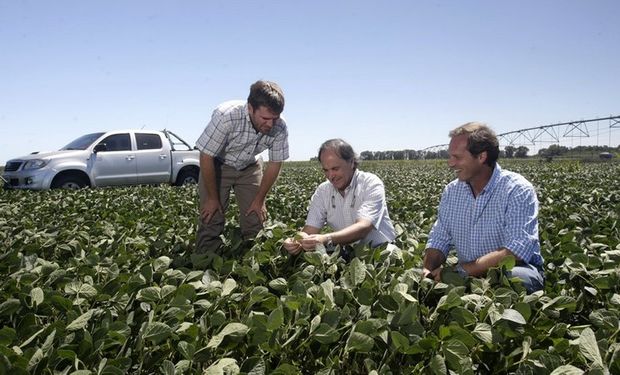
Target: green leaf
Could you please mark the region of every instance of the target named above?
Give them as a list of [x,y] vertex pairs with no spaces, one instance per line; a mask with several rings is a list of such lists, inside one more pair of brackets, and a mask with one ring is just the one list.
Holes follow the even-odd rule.
[[403,335],[399,332],[395,331],[391,331],[390,334],[393,346],[398,350],[402,352],[405,352],[409,347],[409,340]]
[[440,375],[446,375],[448,374],[448,370],[445,363],[444,359],[441,355],[437,354],[431,360],[429,366],[433,374]]
[[450,340],[443,343],[443,353],[445,358],[448,363],[450,368],[454,370],[459,370],[461,367],[461,360],[468,358],[469,354],[469,350],[465,344],[458,340]]
[[98,293],[97,289],[91,285],[80,281],[73,281],[65,285],[65,292],[70,295],[77,295],[86,298],[90,298],[96,296]]
[[92,309],[91,309],[77,318],[69,324],[66,328],[67,331],[74,331],[82,329],[84,329],[87,325],[93,314],[96,310]]
[[582,332],[579,338],[579,345],[580,353],[585,357],[597,365],[602,365],[603,361],[601,356],[596,338],[594,332],[589,328],[585,328]]
[[144,332],[144,336],[143,336],[145,340],[149,340],[156,344],[160,343],[168,338],[172,333],[171,327],[164,323],[160,322],[151,322],[146,325]]
[[39,287],[36,287],[31,290],[30,295],[31,298],[35,305],[36,306],[41,304],[44,300],[44,294],[43,290]]
[[213,336],[207,345],[207,348],[217,348],[221,343],[226,336],[239,337],[246,335],[249,329],[245,324],[239,323],[233,322],[235,323],[230,323],[225,326],[216,336]]
[[5,326],[0,329],[0,346],[5,346],[9,347],[13,342],[16,339],[17,335],[15,329]]
[[154,272],[161,273],[167,270],[169,267],[172,261],[173,260],[166,256],[160,256],[160,257],[154,260],[153,263],[153,268]]
[[284,314],[283,310],[281,306],[279,306],[279,307],[273,310],[269,315],[267,324],[267,328],[270,332],[271,331],[275,330],[281,327],[284,321]]
[[502,314],[502,319],[523,325],[527,324],[526,320],[524,318],[521,314],[521,313],[516,310],[512,309],[506,309]]
[[362,352],[370,352],[374,345],[374,340],[369,336],[365,334],[357,332],[352,332],[347,342],[345,351]]
[[10,315],[14,313],[20,308],[21,304],[19,300],[17,299],[9,298],[11,299],[8,299],[4,302],[0,304],[0,316],[6,315]]
[[348,279],[351,285],[356,286],[362,283],[366,276],[366,268],[363,262],[359,258],[355,257],[351,262],[347,269],[348,269],[347,276],[348,274]]
[[570,365],[563,365],[559,367],[558,367],[551,372],[551,375],[580,375],[584,374],[584,371],[574,366]]
[[138,301],[147,302],[158,302],[161,298],[161,289],[162,288],[153,286],[154,287],[147,287],[142,289],[137,292],[136,298]]
[[38,347],[36,350],[30,358],[28,362],[27,369],[27,370],[32,371],[34,367],[36,367],[39,362],[44,358],[44,354],[42,350]]
[[222,358],[204,370],[203,375],[234,375],[239,374],[240,370],[236,360],[232,358]]
[[288,282],[283,278],[277,278],[275,279],[270,281],[268,285],[269,285],[269,287],[279,292],[284,292],[287,290],[288,286]]
[[227,296],[231,294],[237,286],[237,282],[233,279],[230,278],[225,280],[222,287],[222,291],[221,296]]
[[448,294],[441,297],[437,305],[437,310],[444,311],[448,310],[454,307],[462,305],[462,300],[460,296],[455,289],[451,289]]
[[335,305],[334,300],[334,295],[333,293],[334,289],[334,285],[333,280],[329,279],[322,283],[321,284],[321,289],[323,293],[324,299],[325,297],[326,306],[327,308],[331,308]]
[[490,325],[486,323],[477,323],[475,329],[471,333],[481,341],[485,343],[490,344],[493,342],[492,335],[492,329]]
[[175,375],[176,371],[174,363],[168,360],[164,360],[161,365],[160,367],[160,371],[165,375]]
[[312,334],[312,338],[318,342],[322,344],[330,344],[335,342],[339,340],[340,334],[334,329],[330,326],[324,323],[320,323],[318,327],[316,328]]

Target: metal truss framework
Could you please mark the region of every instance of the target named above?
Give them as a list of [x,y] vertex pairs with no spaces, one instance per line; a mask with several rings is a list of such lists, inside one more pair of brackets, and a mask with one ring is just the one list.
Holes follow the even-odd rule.
[[[561,138],[577,138],[590,137],[590,132],[587,124],[602,121],[609,121],[609,129],[616,128],[620,128],[620,116],[605,117],[560,123],[522,129],[514,131],[498,134],[498,139],[501,147],[520,145],[524,144],[523,139],[526,140],[526,144],[536,145],[536,143],[559,143]],[[437,152],[447,148],[449,144],[442,144],[428,147],[420,151],[423,152]]]

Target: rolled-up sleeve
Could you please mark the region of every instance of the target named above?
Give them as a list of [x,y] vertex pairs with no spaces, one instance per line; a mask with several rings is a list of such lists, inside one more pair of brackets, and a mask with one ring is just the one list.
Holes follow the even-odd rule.
[[220,111],[216,109],[213,113],[210,121],[196,143],[197,148],[203,153],[215,157],[222,153],[226,145],[229,132],[227,128],[227,123],[222,119],[224,117]]
[[325,187],[325,185],[319,185],[312,196],[309,207],[306,222],[306,226],[311,226],[317,228],[322,228],[326,224],[327,218],[327,208],[325,202],[325,194],[327,194]]
[[385,190],[383,184],[379,178],[373,178],[373,180],[367,187],[360,198],[363,202],[357,211],[357,219],[364,219],[369,220],[375,229],[379,228],[380,220],[386,215],[385,211],[387,207],[385,203]]
[[271,161],[278,162],[286,160],[289,158],[288,130],[287,131],[286,123],[283,121],[279,124],[281,127],[280,131],[276,135],[274,139],[273,143],[269,149],[269,160]]
[[530,186],[519,185],[510,195],[506,210],[505,223],[506,234],[504,247],[508,249],[515,255],[524,261],[529,262],[534,254],[539,252],[540,245],[538,239],[538,200],[534,188]]
[[447,223],[450,222],[446,216],[447,206],[447,193],[444,189],[441,199],[436,220],[429,234],[429,237],[426,245],[426,249],[431,248],[439,250],[446,256],[448,255],[452,238],[449,231]]

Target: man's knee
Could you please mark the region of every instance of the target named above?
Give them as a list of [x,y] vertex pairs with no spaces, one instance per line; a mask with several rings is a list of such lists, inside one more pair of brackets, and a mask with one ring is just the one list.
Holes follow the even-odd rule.
[[524,266],[515,266],[508,274],[507,276],[516,277],[522,280],[522,282],[528,293],[532,293],[544,289],[544,278],[540,271],[535,267],[531,265],[526,265]]

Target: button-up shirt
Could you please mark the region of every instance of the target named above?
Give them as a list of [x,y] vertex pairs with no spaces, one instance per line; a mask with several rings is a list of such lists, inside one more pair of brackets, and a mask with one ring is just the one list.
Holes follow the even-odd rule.
[[438,217],[429,235],[427,248],[439,249],[446,257],[453,246],[460,262],[470,262],[486,254],[505,247],[523,261],[537,266],[543,264],[538,234],[538,201],[533,185],[519,174],[503,170],[496,164],[490,180],[479,195],[474,197],[470,185],[464,181],[454,180],[445,187],[439,206]]
[[256,162],[256,155],[269,148],[269,160],[276,162],[283,161],[289,158],[288,134],[285,120],[281,117],[274,121],[274,125],[268,134],[257,132],[252,125],[248,111],[248,102],[238,100],[221,103],[213,112],[211,120],[197,141],[196,146],[200,151],[217,159],[223,163],[236,169],[241,170]]
[[371,222],[374,228],[370,233],[358,242],[375,246],[395,240],[395,231],[389,216],[385,196],[384,185],[380,178],[371,173],[356,170],[349,185],[345,190],[344,196],[327,180],[318,186],[311,199],[306,225],[320,229],[326,225],[337,231],[345,228],[355,223],[360,219],[365,219]]

